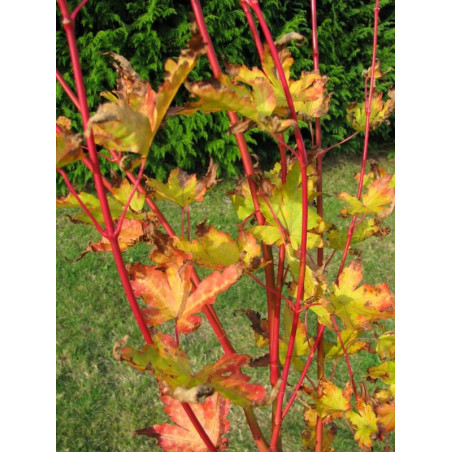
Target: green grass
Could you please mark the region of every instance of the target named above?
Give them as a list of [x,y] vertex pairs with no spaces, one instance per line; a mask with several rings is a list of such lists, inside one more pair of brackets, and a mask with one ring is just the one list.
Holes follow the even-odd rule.
[[[168,420],[162,410],[156,383],[150,376],[137,372],[124,363],[117,363],[112,356],[113,343],[127,334],[131,336],[127,345],[141,347],[143,340],[122,291],[111,254],[91,253],[78,262],[69,262],[79,256],[89,242],[98,240],[98,234],[89,226],[71,224],[65,215],[72,212],[65,210],[57,212],[57,450],[74,452],[117,451],[121,452],[159,450],[154,441],[142,436],[131,436],[134,430]],[[266,304],[265,292],[249,278],[243,278],[235,286],[218,297],[215,308],[238,353],[247,353],[257,358],[266,351],[255,346],[248,320],[242,315],[234,313],[239,308],[254,309],[264,313]],[[354,247],[362,251],[364,280],[371,284],[387,282],[394,291],[394,231],[383,240],[373,238]],[[231,203],[227,199],[226,192],[234,186],[235,181],[224,181],[205,196],[205,202],[195,204],[192,209],[192,225],[208,218],[210,224],[232,234],[236,233],[237,219]],[[181,343],[189,358],[193,368],[197,370],[221,356],[221,349],[209,324],[205,321],[193,335],[182,336]],[[352,176],[359,171],[360,161],[349,158],[329,158],[325,160],[324,192],[331,195],[344,190],[355,193],[357,188]],[[233,406],[229,418],[232,427],[228,435],[231,451],[251,451],[255,449],[241,409]],[[301,450],[301,438],[303,405],[295,404],[283,425],[285,451]],[[339,421],[334,446],[337,452],[352,452],[360,450],[345,425]],[[369,367],[379,362],[377,356],[365,353],[350,359],[358,382]],[[337,215],[341,203],[332,195],[325,198],[325,219],[336,224],[347,224]],[[149,248],[146,244],[140,244],[125,253],[125,262],[141,261],[147,263]],[[179,210],[164,202],[159,204],[178,233],[180,225]],[[268,372],[263,369],[246,369],[248,374],[268,388]],[[255,410],[265,435],[269,430],[269,408],[261,408]],[[342,359],[336,372],[338,385],[345,385],[349,375]],[[375,155],[370,155],[389,171],[394,171],[394,161]],[[333,278],[338,267],[340,257],[338,252],[328,270],[329,279]],[[386,221],[393,231],[394,217]],[[298,377],[293,373],[289,383],[295,383]],[[377,444],[375,450],[382,451],[385,445]],[[327,375],[332,366],[327,363]],[[326,338],[333,338],[329,331]]]

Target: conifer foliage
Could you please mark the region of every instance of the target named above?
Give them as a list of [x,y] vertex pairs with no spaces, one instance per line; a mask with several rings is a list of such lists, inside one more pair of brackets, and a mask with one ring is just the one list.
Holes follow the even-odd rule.
[[[140,0],[134,1],[101,0],[87,3],[79,14],[76,26],[76,32],[87,88],[88,103],[91,111],[95,111],[101,102],[100,92],[113,89],[115,82],[115,71],[104,52],[115,52],[127,58],[139,75],[157,86],[162,81],[163,63],[168,57],[176,57],[189,38],[191,12],[189,2],[178,0]],[[328,91],[332,93],[329,113],[322,118],[322,126],[325,131],[324,145],[329,146],[346,138],[351,129],[342,106],[362,99],[363,84],[361,75],[371,57],[372,25],[373,4],[363,0],[325,0],[318,3],[318,27],[321,72],[329,76]],[[148,165],[146,172],[159,178],[166,177],[171,169],[177,166],[190,171],[207,168],[210,155],[218,163],[220,174],[236,175],[240,172],[239,157],[234,138],[227,133],[230,124],[225,112],[213,116],[198,114],[168,118],[165,128],[160,131],[152,147],[152,166]],[[258,58],[253,50],[254,44],[240,2],[233,0],[208,0],[203,3],[207,26],[215,48],[220,50],[226,62],[251,66],[258,65]],[[269,0],[262,3],[262,9],[273,35],[277,38],[290,32],[299,32],[308,39],[304,45],[288,44],[295,61],[292,70],[294,74],[312,70],[309,2],[295,2],[287,0]],[[394,0],[382,0],[380,4],[382,21],[379,33],[379,57],[383,68],[394,68]],[[259,156],[261,163],[269,167],[276,162],[268,137],[257,130],[245,133],[245,138]],[[71,84],[70,60],[63,31],[57,25],[57,66],[65,79]],[[70,102],[57,83],[57,112],[73,121],[81,132],[80,123]],[[89,182],[89,175],[83,166],[72,165],[67,170],[79,187]],[[209,78],[211,72],[206,60],[200,60],[190,76],[192,80]],[[393,126],[382,126],[375,133],[375,143],[393,140]],[[385,89],[394,84],[394,72],[389,72],[382,83]],[[359,145],[353,141],[346,144],[346,150],[359,151]],[[178,105],[187,100],[187,93],[181,91],[177,98]],[[71,0],[68,7],[74,8],[78,2]],[[103,173],[108,174],[108,167],[102,163]],[[62,188],[64,184],[59,177],[57,187]]]

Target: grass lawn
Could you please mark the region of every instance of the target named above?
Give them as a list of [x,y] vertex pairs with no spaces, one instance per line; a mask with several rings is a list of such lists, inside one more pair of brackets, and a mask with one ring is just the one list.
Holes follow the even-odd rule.
[[[116,362],[112,356],[113,343],[127,334],[131,335],[127,345],[140,348],[143,341],[120,285],[112,256],[107,253],[90,253],[78,262],[70,262],[82,253],[89,241],[98,241],[99,237],[93,227],[73,224],[64,216],[72,211],[59,210],[57,217],[57,450],[75,452],[112,451],[131,452],[158,450],[155,441],[142,436],[132,436],[133,431],[155,423],[167,422],[155,381],[149,376],[136,371],[126,364]],[[250,354],[254,357],[263,355],[266,351],[255,346],[249,322],[243,315],[235,315],[235,310],[243,308],[265,312],[265,291],[249,278],[243,277],[235,286],[218,297],[215,308],[237,352]],[[337,216],[341,204],[333,195],[345,190],[355,194],[357,186],[352,176],[359,171],[360,163],[356,157],[330,157],[325,160],[324,184],[325,198],[325,219],[338,225],[347,223]],[[383,240],[374,238],[353,247],[362,251],[364,281],[372,284],[387,282],[394,291],[394,216],[385,222],[393,231]],[[205,196],[205,202],[192,204],[192,225],[207,218],[212,226],[233,234],[236,229],[237,219],[231,203],[227,199],[226,192],[234,186],[235,181],[230,180],[222,182]],[[181,336],[181,343],[195,370],[221,357],[221,348],[206,320],[193,335]],[[228,435],[230,451],[254,451],[255,447],[240,408],[232,406],[229,418],[232,427]],[[283,425],[284,451],[302,450],[301,433],[303,429],[302,404],[295,404]],[[345,423],[337,421],[338,431],[333,444],[337,452],[360,451]],[[357,383],[369,367],[379,362],[375,355],[364,354],[351,357]],[[147,264],[149,248],[146,244],[140,244],[124,253],[125,262],[141,261]],[[160,206],[177,231],[180,223],[179,210],[162,201]],[[265,435],[269,432],[270,407],[255,409]],[[261,369],[245,369],[256,381],[268,386],[268,371]],[[336,372],[336,384],[344,386],[348,378],[345,362],[341,359]],[[394,161],[371,154],[387,171],[394,172]],[[329,278],[333,279],[339,265],[340,253],[336,253],[328,271]],[[376,444],[375,451],[384,451],[384,444]],[[288,383],[295,383],[298,377],[294,373]],[[325,374],[329,375],[331,365],[328,361]],[[326,338],[333,338],[328,332]]]

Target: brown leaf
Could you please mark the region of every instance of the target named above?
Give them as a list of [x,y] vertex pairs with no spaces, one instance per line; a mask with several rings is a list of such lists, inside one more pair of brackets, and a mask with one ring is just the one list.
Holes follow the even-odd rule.
[[266,319],[261,319],[260,313],[256,311],[244,309],[239,309],[234,312],[240,312],[246,315],[250,321],[253,330],[265,338],[269,338],[268,325]]
[[253,359],[249,364],[249,367],[267,367],[270,363],[270,354],[268,353],[258,358]]
[[126,344],[130,336],[129,335],[125,335],[122,339],[119,340],[114,343],[113,350],[112,354],[114,359],[117,361],[121,361],[121,351],[122,347]]

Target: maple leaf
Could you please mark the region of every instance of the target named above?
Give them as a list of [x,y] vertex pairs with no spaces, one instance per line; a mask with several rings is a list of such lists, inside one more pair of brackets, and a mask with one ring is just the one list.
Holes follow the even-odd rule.
[[[280,245],[286,242],[291,244],[293,249],[297,249],[301,242],[302,206],[300,169],[298,163],[292,165],[288,172],[285,184],[274,184],[271,196],[267,196],[267,201],[261,198],[259,200],[260,209],[267,222],[266,226],[254,226],[248,230],[259,240],[269,245],[273,244]],[[308,206],[307,243],[307,248],[317,248],[323,246],[323,241],[320,234],[324,232],[331,226],[321,218],[313,207]],[[255,210],[247,182],[242,180],[231,194],[232,202],[239,218],[243,220],[251,215]]]
[[182,207],[187,206],[195,201],[202,201],[207,190],[217,183],[216,177],[215,177],[218,165],[213,163],[211,159],[206,176],[198,181],[196,174],[190,175],[184,171],[178,168],[172,170],[168,178],[168,182],[165,184],[156,179],[147,178],[146,183],[150,191],[151,195],[157,198],[165,199]]
[[185,253],[174,250],[171,256],[164,262],[156,266],[148,266],[138,263],[129,266],[129,272],[132,287],[136,296],[142,297],[146,304],[151,307],[142,310],[146,320],[152,325],[156,326],[174,318],[179,332],[187,334],[199,327],[202,318],[194,315],[202,310],[205,305],[214,303],[217,295],[235,283],[242,276],[243,269],[241,265],[230,265],[221,273],[217,270],[204,279],[193,292],[192,290],[190,265],[185,264],[186,257]]
[[[325,379],[320,379],[318,389],[321,395],[317,396],[317,392],[313,391],[311,395],[310,395],[314,402],[314,407],[318,415],[323,418],[330,415],[333,418],[341,417],[343,413],[351,409],[350,396],[351,398],[352,390],[350,383],[348,381],[346,387],[342,390],[330,381]],[[307,391],[306,387],[303,387],[304,391]]]
[[129,347],[122,350],[121,359],[125,361],[130,365],[140,371],[146,371],[155,375],[159,381],[164,381],[173,394],[178,390],[182,389],[187,390],[202,385],[210,386],[224,397],[241,406],[259,404],[263,404],[265,397],[265,388],[259,385],[249,384],[250,377],[239,372],[240,368],[251,360],[251,356],[234,354],[223,355],[216,363],[206,366],[199,372],[192,374],[189,362],[184,352],[177,345],[171,336],[157,333],[153,336],[154,344],[146,344],[141,351]]
[[[191,422],[180,403],[167,395],[164,395],[160,398],[165,405],[164,409],[174,424],[167,423],[155,425],[134,432],[134,434],[141,435],[145,435],[157,439],[159,445],[164,451],[181,452],[203,452],[208,451],[208,449]],[[230,425],[227,416],[229,412],[230,402],[216,393],[212,396],[207,398],[203,403],[195,404],[189,404],[201,425],[216,448],[223,450],[227,448],[228,440],[223,435],[229,431]]]
[[[378,235],[381,230],[379,222],[373,218],[371,218],[366,221],[361,222],[355,229],[353,233],[351,241],[351,245],[361,242],[375,235]],[[344,250],[347,240],[348,228],[340,230],[333,228],[327,232],[328,243],[328,247],[338,250]]]
[[62,130],[60,132],[56,131],[56,167],[61,168],[76,161],[84,158],[84,154],[82,148],[82,136],[79,134],[75,134],[71,132],[70,127],[71,121],[67,118],[61,115],[56,121]]
[[341,215],[365,215],[369,214],[373,215],[380,220],[388,217],[392,213],[394,206],[395,191],[394,188],[394,176],[388,174],[377,179],[369,185],[367,193],[363,194],[362,200],[345,192],[340,193],[338,196],[339,199],[346,202],[347,206],[341,211]]
[[[290,112],[287,106],[287,102],[269,47],[265,43],[262,65],[262,70],[255,67],[250,69],[243,65],[226,64],[226,74],[222,73],[215,78],[198,82],[186,83],[186,87],[191,94],[200,100],[173,109],[170,114],[181,114],[190,115],[197,111],[208,113],[222,111],[234,111],[247,118],[232,128],[233,133],[242,132],[252,127],[256,124],[261,128],[278,134],[295,124],[292,119],[280,119],[279,117],[288,117]],[[327,113],[329,108],[330,96],[326,95],[325,85],[329,79],[315,71],[310,73],[302,72],[299,80],[290,80],[290,69],[294,61],[288,49],[282,49],[279,54],[297,113],[298,117],[303,120],[319,117]]]
[[[129,181],[128,179],[124,178],[117,187],[113,186],[111,192],[115,199],[118,200],[121,204],[125,205],[129,198],[133,189],[133,185]],[[145,195],[141,193],[136,189],[129,206],[132,211],[139,212],[143,210],[145,201]]]
[[346,413],[346,416],[357,429],[355,433],[355,438],[361,448],[372,448],[372,438],[378,431],[377,422],[377,418],[373,410],[371,405],[367,404],[361,399],[359,398],[356,404],[357,413],[351,410]]
[[[383,105],[383,93],[376,90],[374,90],[371,104],[370,121],[370,130],[374,130],[384,123],[389,123],[388,119],[395,111],[395,90],[389,90],[388,93],[389,98]],[[360,103],[355,102],[347,106],[347,119],[355,130],[360,131],[364,131],[365,129],[366,116],[365,111],[365,106],[364,102]]]
[[198,57],[205,52],[205,46],[199,33],[193,24],[192,29],[192,37],[188,44],[188,48],[182,50],[177,62],[171,59],[167,60],[165,64],[165,80],[156,93],[147,81],[142,80],[125,58],[112,52],[108,53],[115,61],[115,66],[118,73],[117,90],[113,93],[103,93],[110,102],[101,105],[93,116],[89,119],[87,134],[93,132],[95,141],[99,145],[122,152],[130,152],[139,154],[143,157],[147,156],[150,147],[167,111],[179,88],[195,65]]
[[379,436],[381,438],[386,434],[395,429],[395,403],[384,403],[376,406],[377,421]]
[[367,284],[358,287],[362,279],[362,265],[360,261],[356,260],[343,270],[339,277],[338,284],[333,283],[333,294],[319,301],[329,312],[338,315],[348,329],[368,329],[371,323],[379,319],[394,318],[394,298],[392,293],[390,292],[387,284],[380,284],[375,287]]
[[238,243],[228,234],[218,230],[203,222],[198,225],[196,232],[198,240],[189,241],[184,238],[175,239],[174,247],[187,253],[194,262],[203,267],[215,269],[222,269],[228,266],[242,261],[245,265],[245,270],[253,271],[265,265],[260,256],[262,249],[250,232],[239,230]]

